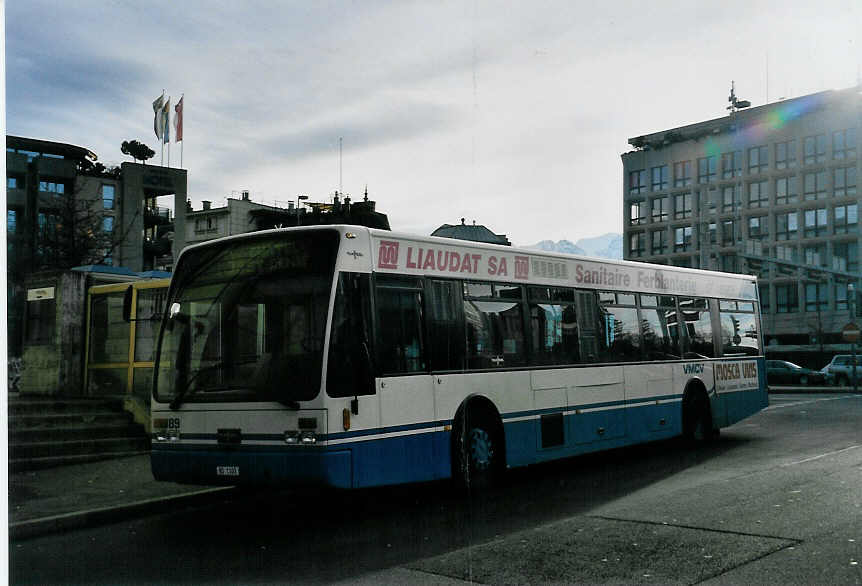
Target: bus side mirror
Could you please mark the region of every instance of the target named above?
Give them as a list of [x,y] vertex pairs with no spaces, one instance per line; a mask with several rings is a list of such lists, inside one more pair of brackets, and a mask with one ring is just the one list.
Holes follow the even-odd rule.
[[132,285],[129,285],[126,290],[124,295],[123,304],[123,320],[128,323],[131,322],[131,316],[133,293],[133,289]]

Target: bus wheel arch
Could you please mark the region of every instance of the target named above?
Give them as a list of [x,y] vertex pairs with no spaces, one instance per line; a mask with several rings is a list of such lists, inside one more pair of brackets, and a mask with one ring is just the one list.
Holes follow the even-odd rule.
[[711,404],[705,385],[700,379],[692,379],[686,386],[683,397],[682,406],[682,431],[684,439],[691,443],[705,443],[711,440],[717,434],[713,422]]
[[471,491],[481,491],[488,488],[498,480],[505,466],[506,456],[505,435],[501,417],[496,407],[490,399],[481,395],[472,395],[465,399],[458,408],[453,421],[451,444],[452,477],[461,486]]

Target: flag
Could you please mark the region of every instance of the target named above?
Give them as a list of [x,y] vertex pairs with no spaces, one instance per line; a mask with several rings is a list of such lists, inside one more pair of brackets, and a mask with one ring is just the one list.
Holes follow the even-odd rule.
[[164,126],[163,131],[163,143],[168,144],[170,141],[170,97],[168,97],[164,104],[162,115],[163,115],[163,122]]
[[153,102],[154,118],[154,131],[157,138],[162,139],[164,131],[163,109],[164,105],[164,92],[163,94]]
[[175,141],[179,142],[183,140],[183,96],[175,106],[174,126],[175,132]]

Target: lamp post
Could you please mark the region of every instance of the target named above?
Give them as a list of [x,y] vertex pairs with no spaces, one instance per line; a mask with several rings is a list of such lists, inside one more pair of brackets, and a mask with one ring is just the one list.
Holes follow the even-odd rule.
[[[855,283],[848,283],[848,306],[850,314],[850,318],[849,323],[855,323],[856,313],[856,302]],[[852,373],[853,389],[854,394],[858,392],[858,384],[856,374],[856,348],[855,337],[851,342]]]
[[306,195],[298,195],[297,198],[296,215],[297,213],[297,226],[301,225],[301,220],[300,209],[301,201],[308,200],[308,196]]

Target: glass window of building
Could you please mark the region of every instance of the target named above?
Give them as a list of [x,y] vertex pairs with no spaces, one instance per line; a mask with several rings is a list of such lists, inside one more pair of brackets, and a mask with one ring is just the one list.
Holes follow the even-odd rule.
[[798,201],[798,193],[796,176],[792,176],[788,177],[783,177],[775,180],[776,205],[784,205]]
[[835,289],[836,310],[848,310],[848,284],[850,283],[837,281],[834,285]]
[[674,229],[674,252],[682,252],[690,250],[692,246],[692,226],[686,226],[684,227],[679,227]]
[[734,220],[722,220],[722,233],[721,244],[724,246],[729,246],[734,244],[735,240],[735,224]]
[[774,248],[775,259],[796,263],[798,257],[797,254],[797,246],[777,245]]
[[827,283],[813,283],[809,282],[805,284],[805,312],[811,312],[822,311],[828,309],[828,304]]
[[18,187],[18,178],[14,176],[7,176],[7,189],[17,189]]
[[637,201],[635,202],[631,202],[630,209],[630,225],[638,225],[646,223],[646,207],[647,205],[645,201]]
[[826,244],[814,244],[812,245],[807,245],[803,246],[803,260],[806,265],[818,267],[828,267],[826,249]]
[[53,193],[59,195],[65,194],[65,184],[61,182],[44,180],[39,182],[39,191],[49,193]]
[[663,166],[651,167],[651,185],[652,191],[662,191],[668,189],[669,185],[669,170],[668,165],[661,165]]
[[107,216],[103,218],[103,231],[107,233],[112,233],[114,226],[114,218],[111,216]]
[[682,187],[691,185],[692,181],[692,166],[691,161],[684,161],[680,162],[675,162],[673,166],[674,168],[674,187]]
[[652,222],[660,222],[668,220],[669,216],[669,200],[668,196],[663,196],[659,197],[652,198]]
[[739,266],[738,257],[734,254],[722,254],[720,257],[720,270],[724,272],[730,272],[735,273],[739,271]]
[[739,209],[741,200],[741,186],[730,186],[722,188],[722,212],[734,212]]
[[749,162],[748,171],[751,174],[756,174],[766,172],[768,165],[768,147],[764,145],[765,146],[757,146],[748,149]]
[[854,166],[833,169],[833,192],[835,197],[855,196],[857,192],[857,168]]
[[857,272],[859,268],[858,259],[858,242],[855,240],[847,242],[838,242],[833,244],[832,269],[844,272]]
[[856,156],[856,128],[845,129],[833,132],[832,137],[833,159],[841,159],[852,158]]
[[760,216],[758,217],[753,217],[749,218],[748,237],[754,239],[763,239],[768,237],[769,230],[768,229],[768,220],[767,216]]
[[681,219],[690,218],[692,215],[692,193],[686,193],[684,194],[678,194],[674,196],[674,219]]
[[722,154],[722,179],[728,179],[742,176],[742,151],[736,151]]
[[804,187],[804,200],[812,200],[826,198],[827,170],[822,170],[815,172],[805,173],[803,177]]
[[826,208],[804,210],[804,237],[815,237],[825,235],[827,231],[827,215]]
[[651,250],[652,254],[663,254],[667,251],[666,234],[666,230],[657,230],[651,232]]
[[638,194],[646,191],[647,187],[647,171],[645,170],[630,171],[629,190],[629,194]]
[[17,210],[7,210],[7,234],[15,234],[17,226]]
[[793,212],[782,213],[776,214],[776,240],[788,240],[796,237],[798,229],[798,219],[797,212],[793,211]]
[[798,311],[798,291],[796,281],[795,282],[775,284],[776,313],[793,313]]
[[826,134],[820,134],[820,135],[805,137],[804,142],[804,164],[807,165],[824,162],[826,158]]
[[103,184],[101,188],[103,204],[103,208],[107,210],[114,209],[115,193],[115,187],[112,185]]
[[761,313],[764,314],[769,313],[770,309],[770,288],[768,284],[761,283],[758,285],[759,297],[760,301]]
[[698,183],[706,183],[715,182],[717,175],[717,160],[715,155],[698,159]]
[[791,140],[775,144],[775,167],[780,170],[795,167],[796,163],[795,152],[795,139],[791,139]]
[[833,207],[834,221],[834,231],[836,234],[847,233],[855,233],[858,229],[858,204],[854,204]]
[[768,196],[768,181],[762,181],[752,182],[748,184],[749,192],[749,208],[768,207],[769,203]]
[[630,237],[629,256],[632,258],[640,257],[644,255],[646,251],[646,233],[642,232],[630,234],[629,239]]

